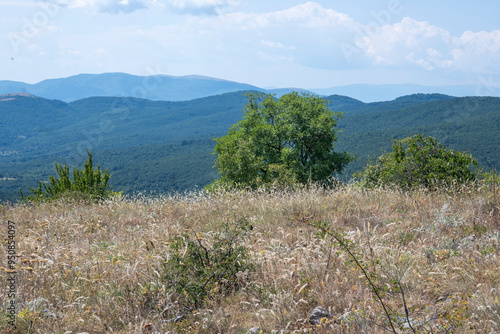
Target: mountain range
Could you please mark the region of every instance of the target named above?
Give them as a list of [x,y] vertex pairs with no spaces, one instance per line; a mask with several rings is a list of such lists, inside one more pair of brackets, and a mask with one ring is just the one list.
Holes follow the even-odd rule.
[[[0,138],[0,201],[17,199],[20,186],[27,192],[27,187],[32,186],[54,174],[54,162],[81,167],[86,158],[86,150],[91,151],[97,164],[109,169],[112,175],[110,182],[115,190],[129,193],[182,191],[206,185],[218,176],[212,167],[215,157],[212,153],[214,146],[213,138],[222,136],[242,117],[248,89],[184,101],[161,101],[132,97],[87,97],[70,102],[44,98],[28,93],[13,93],[0,96],[0,127],[2,131]],[[440,94],[412,94],[388,101],[368,103],[342,95],[325,96],[333,110],[345,112],[338,124],[342,133],[335,150],[346,150],[358,158],[340,177],[346,181],[355,172],[384,152],[390,150],[392,140],[403,138],[419,133],[433,136],[448,147],[469,152],[480,161],[481,166],[487,170],[500,164],[500,97],[456,97]]]
[[410,84],[388,85],[368,85],[362,84],[313,89],[295,88],[279,88],[267,89],[248,84],[197,75],[183,76],[158,75],[144,76],[137,76],[124,73],[105,73],[101,74],[81,74],[63,78],[45,80],[35,84],[13,81],[0,81],[0,94],[24,92],[48,99],[55,99],[67,102],[71,102],[88,97],[105,96],[135,97],[152,100],[171,101],[184,101],[231,92],[246,90],[252,90],[275,94],[279,96],[294,91],[311,92],[322,96],[339,95],[349,96],[365,102],[388,101],[401,96],[419,93],[438,93],[455,96],[474,96],[485,92],[491,95],[496,93],[481,86],[478,80],[478,85],[426,86]]
[[428,86],[412,84],[383,84],[379,85],[361,84],[350,85],[320,89],[311,89],[309,90],[319,95],[328,96],[333,94],[349,96],[366,102],[389,101],[397,98],[401,96],[416,94],[432,94],[436,93],[458,97],[473,96],[478,96],[486,93],[490,96],[500,97],[500,91],[481,85],[479,81],[477,85],[455,85],[433,86]]

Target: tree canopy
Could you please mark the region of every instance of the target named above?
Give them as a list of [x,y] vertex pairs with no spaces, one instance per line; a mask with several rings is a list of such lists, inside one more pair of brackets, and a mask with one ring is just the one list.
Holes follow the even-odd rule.
[[375,164],[370,164],[364,168],[363,172],[358,174],[364,186],[397,185],[405,189],[419,187],[433,188],[443,185],[449,186],[462,184],[476,179],[476,174],[471,168],[478,165],[478,161],[469,154],[447,148],[432,137],[425,137],[419,134],[400,140],[394,140],[392,147],[392,152],[384,154],[378,158]]
[[245,106],[245,114],[243,119],[232,126],[226,136],[215,139],[216,143],[215,151],[218,155],[214,166],[221,175],[221,181],[253,186],[274,182],[289,183],[325,182],[336,173],[341,173],[345,167],[353,158],[346,152],[334,152],[334,145],[338,138],[337,122],[342,114],[328,109],[328,101],[317,96],[294,92],[277,99],[270,95],[252,93],[246,94],[248,102]]

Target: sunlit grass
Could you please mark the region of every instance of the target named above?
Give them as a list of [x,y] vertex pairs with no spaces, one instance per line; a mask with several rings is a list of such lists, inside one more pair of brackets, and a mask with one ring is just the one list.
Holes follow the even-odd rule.
[[[215,194],[194,193],[153,198],[144,196],[89,205],[60,202],[35,205],[18,205],[6,208],[2,220],[16,222],[18,281],[17,316],[18,332],[47,333],[85,332],[94,333],[135,333],[173,330],[177,333],[245,333],[249,328],[259,326],[263,331],[304,329],[318,333],[383,333],[385,321],[381,305],[375,300],[360,271],[348,263],[348,255],[331,246],[330,238],[319,238],[310,223],[322,221],[354,241],[367,263],[377,258],[380,265],[365,268],[378,275],[380,283],[394,275],[402,283],[414,323],[425,322],[437,332],[484,333],[498,332],[500,320],[499,290],[500,286],[500,196],[487,187],[452,193],[419,191],[411,193],[380,189],[364,191],[351,186],[326,191],[315,187],[290,191],[232,191]],[[168,257],[170,239],[187,231],[208,237],[225,223],[235,221],[245,217],[254,227],[244,242],[255,265],[255,272],[241,278],[243,288],[232,294],[214,298],[180,322],[163,322],[176,317],[179,306],[163,280],[162,264]],[[322,306],[335,316],[318,325],[310,325],[306,317],[317,306]],[[400,294],[389,290],[386,304],[404,316]],[[0,278],[4,287],[6,265],[0,262]],[[7,303],[6,289],[1,288],[0,301]],[[3,318],[0,327],[5,333],[11,330]],[[7,247],[0,247],[0,259],[6,259]],[[412,332],[408,327],[400,332]]]

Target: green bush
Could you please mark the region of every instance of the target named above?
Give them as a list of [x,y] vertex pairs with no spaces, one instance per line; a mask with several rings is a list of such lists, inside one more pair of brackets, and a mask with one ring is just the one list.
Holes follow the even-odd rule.
[[40,180],[37,188],[28,187],[33,194],[25,197],[21,189],[20,190],[22,200],[27,201],[33,201],[37,202],[64,198],[72,200],[94,201],[95,202],[111,197],[114,193],[109,188],[108,183],[110,175],[107,169],[102,173],[99,165],[96,170],[93,168],[92,155],[88,152],[88,159],[84,165],[84,169],[80,170],[76,168],[73,169],[73,180],[71,180],[69,166],[55,163],[55,168],[59,178],[55,178],[54,176],[50,176],[48,183],[42,183]]
[[170,292],[177,295],[179,303],[185,307],[197,309],[202,306],[209,297],[222,296],[229,294],[239,289],[241,282],[238,277],[252,270],[253,266],[249,260],[248,249],[239,243],[251,228],[246,219],[238,220],[235,225],[225,224],[222,231],[214,234],[209,240],[203,237],[198,233],[192,236],[185,234],[170,239],[170,257],[164,264],[164,274],[163,278]]
[[476,172],[470,168],[478,165],[478,161],[468,154],[450,149],[439,143],[434,138],[415,135],[402,140],[395,140],[392,146],[392,152],[380,156],[374,165],[369,165],[361,172],[356,175],[360,180],[362,185],[366,187],[395,185],[408,190],[416,187],[435,188],[442,186],[450,187],[455,185],[459,185],[476,180]]

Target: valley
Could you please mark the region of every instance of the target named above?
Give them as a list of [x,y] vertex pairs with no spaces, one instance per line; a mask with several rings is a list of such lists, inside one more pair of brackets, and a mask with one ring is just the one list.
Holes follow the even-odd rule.
[[[109,169],[112,175],[110,182],[114,190],[131,194],[137,192],[165,193],[200,188],[217,178],[217,172],[212,168],[215,157],[212,153],[215,144],[212,139],[226,134],[231,125],[241,119],[246,101],[244,90],[185,101],[157,101],[128,97],[90,97],[68,103],[24,94],[9,95],[0,99],[0,125],[3,130],[0,142],[0,199],[12,201],[18,199],[19,187],[26,189],[54,174],[54,162],[80,167],[85,160],[87,149],[93,153],[97,164]],[[487,170],[500,164],[500,97],[468,97],[458,98],[440,94],[415,94],[383,102],[367,103],[344,96],[334,95],[326,97],[332,109],[345,113],[338,123],[342,133],[335,150],[346,150],[357,157],[338,178],[347,182],[354,173],[384,152],[390,150],[392,139],[400,139],[419,133],[434,137],[445,145],[457,150],[468,151],[479,160],[481,167]]]

